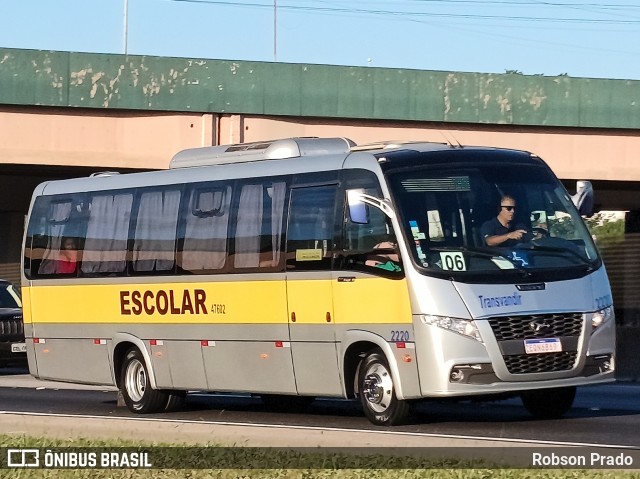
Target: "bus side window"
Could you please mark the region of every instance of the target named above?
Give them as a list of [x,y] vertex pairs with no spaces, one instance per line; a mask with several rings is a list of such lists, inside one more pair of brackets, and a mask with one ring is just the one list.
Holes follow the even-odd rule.
[[181,194],[180,190],[172,189],[145,191],[141,192],[135,223],[135,230],[133,236],[132,264],[134,273],[146,272],[169,272],[173,270],[175,262],[176,231]]
[[86,224],[86,218],[82,196],[77,194],[62,197],[46,198],[39,198],[34,208],[33,216],[39,219],[31,225],[28,235],[25,262],[25,274],[30,277],[75,277],[82,252],[82,246]]
[[49,206],[47,232],[48,240],[38,272],[39,275],[55,275],[58,271],[58,264],[61,260],[61,253],[64,248],[63,239],[65,227],[69,220],[72,207],[72,203],[70,199],[52,201]]
[[91,199],[86,236],[82,260],[81,271],[84,275],[92,276],[97,275],[126,275],[127,247],[130,215],[133,199],[133,192],[118,192],[116,193],[102,193],[94,195]]
[[[403,276],[402,267],[397,248],[397,240],[389,220],[382,211],[374,207],[368,206],[368,223],[357,223],[350,220],[348,208],[345,209],[344,230],[344,251],[342,255],[341,268],[360,270],[382,275]],[[376,191],[366,191],[369,195],[380,196]]]
[[227,260],[227,243],[232,192],[232,187],[221,183],[199,184],[187,191],[188,202],[184,212],[184,229],[179,243],[180,247],[177,256],[177,262],[182,271],[199,274],[218,272],[224,268]]
[[287,270],[326,270],[331,269],[335,225],[336,195],[337,186],[332,185],[314,187],[294,188],[291,193],[291,203],[287,234]]
[[284,214],[286,199],[286,181],[279,181],[265,180],[259,183],[252,182],[241,185],[239,200],[234,214],[235,224],[235,232],[233,240],[233,268],[237,270],[246,270],[252,268],[266,268],[273,269],[280,265],[283,231]]

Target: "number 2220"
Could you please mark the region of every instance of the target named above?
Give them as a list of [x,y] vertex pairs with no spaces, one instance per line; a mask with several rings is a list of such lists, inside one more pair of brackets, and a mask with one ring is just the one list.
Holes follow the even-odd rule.
[[391,342],[400,342],[409,341],[410,339],[409,332],[406,330],[401,330],[397,331],[392,329],[391,334]]

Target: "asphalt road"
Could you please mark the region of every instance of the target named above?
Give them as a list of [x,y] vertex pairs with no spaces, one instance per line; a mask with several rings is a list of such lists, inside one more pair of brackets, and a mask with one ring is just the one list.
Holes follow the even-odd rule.
[[68,429],[72,423],[81,424],[89,419],[103,418],[126,420],[129,425],[134,421],[143,419],[146,424],[171,424],[173,428],[212,425],[243,430],[253,427],[261,430],[267,442],[279,436],[269,428],[298,430],[329,437],[327,431],[365,434],[368,439],[390,433],[407,438],[435,438],[473,442],[505,441],[516,443],[553,443],[640,447],[640,385],[625,383],[579,388],[574,406],[564,419],[556,420],[537,420],[532,418],[517,399],[488,402],[423,402],[416,406],[413,417],[408,424],[389,429],[373,426],[365,418],[358,403],[353,401],[319,399],[303,410],[298,411],[276,412],[265,407],[259,398],[243,395],[190,393],[184,409],[174,413],[141,416],[130,413],[126,408],[117,406],[117,393],[113,388],[95,387],[80,387],[59,383],[37,381],[18,369],[0,369],[0,417],[28,417],[56,419]]

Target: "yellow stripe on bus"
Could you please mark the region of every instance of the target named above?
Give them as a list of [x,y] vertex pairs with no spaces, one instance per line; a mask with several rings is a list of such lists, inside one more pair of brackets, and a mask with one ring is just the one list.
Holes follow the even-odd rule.
[[31,320],[36,323],[221,323],[287,323],[286,286],[285,281],[265,281],[261,282],[170,283],[153,284],[32,286],[28,292],[31,302]]
[[374,277],[343,283],[328,279],[287,281],[282,280],[268,281],[186,283],[83,285],[69,284],[32,286],[23,288],[25,323],[124,323],[243,324],[286,324],[294,311],[300,323],[322,323],[333,322],[342,324],[411,323],[411,309],[406,280],[391,280]]

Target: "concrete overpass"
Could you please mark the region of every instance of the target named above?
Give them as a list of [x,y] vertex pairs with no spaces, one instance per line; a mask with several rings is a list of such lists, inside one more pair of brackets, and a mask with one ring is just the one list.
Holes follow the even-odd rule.
[[359,144],[386,139],[422,139],[529,149],[544,157],[563,180],[584,178],[614,182],[640,181],[640,172],[634,157],[640,146],[640,81],[448,72],[300,64],[288,64],[0,49],[0,164],[104,168],[165,168],[169,157],[181,148],[300,135],[312,136],[331,135],[349,136]]
[[166,168],[171,155],[183,148],[297,136],[347,136],[359,144],[383,140],[415,139],[517,148],[533,151],[546,160],[571,191],[577,179],[594,180],[597,206],[603,209],[639,209],[640,172],[636,154],[640,149],[640,81],[429,71],[302,64],[291,64],[0,49],[0,241],[0,276],[16,277],[23,220],[34,185],[49,178],[83,176],[94,171]]

